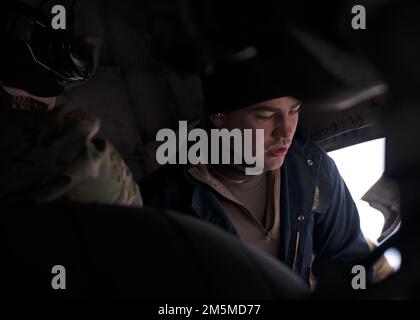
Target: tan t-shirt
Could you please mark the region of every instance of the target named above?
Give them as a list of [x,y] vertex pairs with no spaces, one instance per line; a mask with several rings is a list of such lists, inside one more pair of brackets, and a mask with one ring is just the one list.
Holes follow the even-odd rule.
[[246,176],[239,178],[229,174],[229,170],[223,170],[223,167],[201,165],[197,165],[188,170],[192,176],[213,188],[218,194],[221,202],[234,226],[243,240],[273,256],[278,257],[279,253],[280,217],[280,170],[270,171],[264,173],[258,176]]

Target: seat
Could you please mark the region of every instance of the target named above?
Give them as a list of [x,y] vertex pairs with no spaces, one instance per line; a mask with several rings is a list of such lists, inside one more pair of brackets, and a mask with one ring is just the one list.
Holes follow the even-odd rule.
[[[37,206],[10,207],[3,211],[1,225],[1,250],[3,257],[0,269],[1,296],[14,297],[66,299],[79,298],[189,299],[289,299],[305,297],[308,293],[306,285],[285,266],[273,258],[248,246],[216,227],[194,218],[175,213],[162,212],[147,208],[141,209],[101,205],[60,203]],[[54,276],[52,269],[56,264],[65,267],[66,290],[54,290],[50,284]]]

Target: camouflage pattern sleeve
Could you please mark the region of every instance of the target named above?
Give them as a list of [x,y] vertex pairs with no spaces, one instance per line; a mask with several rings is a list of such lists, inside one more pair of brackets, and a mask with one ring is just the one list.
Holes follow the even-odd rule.
[[138,185],[134,180],[132,175],[129,169],[115,148],[107,141],[100,139],[94,139],[87,147],[92,149],[87,151],[92,160],[98,158],[100,163],[95,175],[78,184],[68,192],[66,196],[69,200],[83,202],[88,202],[116,204],[124,205],[137,206],[141,207],[143,204]]
[[95,138],[100,126],[100,121],[80,109],[58,106],[49,111],[40,109],[33,110],[33,105],[38,105],[31,100],[20,100],[10,108],[0,108],[0,123],[1,127],[0,144],[1,155],[0,160],[0,200],[8,202],[28,201],[39,202],[45,202],[63,199],[81,202],[119,204],[119,205],[142,206],[142,200],[139,189],[126,165],[119,154],[111,144],[103,139]]

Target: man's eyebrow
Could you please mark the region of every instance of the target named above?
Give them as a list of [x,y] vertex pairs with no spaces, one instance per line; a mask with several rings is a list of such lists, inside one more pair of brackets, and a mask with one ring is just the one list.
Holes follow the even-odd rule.
[[[261,111],[274,112],[278,112],[279,110],[278,108],[262,105],[260,106],[256,106],[251,109],[253,111]],[[290,109],[293,109],[298,108],[303,104],[299,101],[298,101],[292,105]]]

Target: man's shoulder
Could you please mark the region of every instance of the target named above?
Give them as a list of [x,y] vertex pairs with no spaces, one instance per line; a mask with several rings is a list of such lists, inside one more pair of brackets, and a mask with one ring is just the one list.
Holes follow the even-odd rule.
[[327,153],[315,143],[311,137],[311,134],[309,129],[301,127],[298,127],[294,136],[291,151],[303,155],[310,155],[308,154],[318,155],[322,157],[327,155]]
[[336,166],[333,160],[326,151],[321,148],[318,144],[313,141],[310,130],[306,128],[299,127],[296,132],[293,143],[293,148],[291,148],[291,152],[298,158],[303,157],[307,157],[305,163],[311,163],[307,161],[318,159],[319,163],[319,168],[321,171],[332,172],[337,172]]

